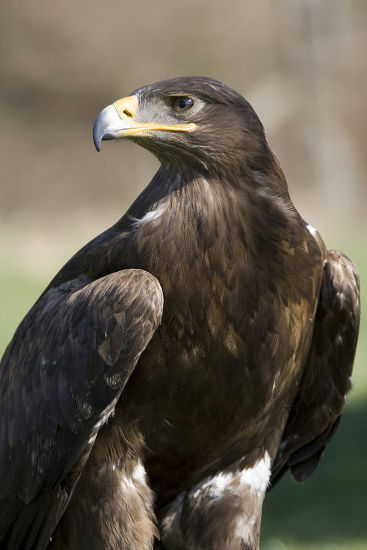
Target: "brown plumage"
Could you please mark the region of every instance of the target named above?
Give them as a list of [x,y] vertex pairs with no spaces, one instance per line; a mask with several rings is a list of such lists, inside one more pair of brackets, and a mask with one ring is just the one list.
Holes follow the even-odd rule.
[[263,128],[253,109],[239,94],[213,79],[187,76],[147,86],[103,110],[95,123],[94,138],[98,150],[102,139],[129,138],[151,150],[161,161],[160,170],[127,212],[115,225],[85,246],[62,268],[20,325],[2,360],[0,378],[1,439],[0,444],[0,535],[2,549],[105,549],[230,550],[258,549],[262,502],[267,489],[289,468],[296,480],[305,481],[313,472],[340,416],[349,387],[359,322],[358,277],[352,261],[336,251],[327,251],[318,233],[304,222],[291,202],[283,173],[265,138]]

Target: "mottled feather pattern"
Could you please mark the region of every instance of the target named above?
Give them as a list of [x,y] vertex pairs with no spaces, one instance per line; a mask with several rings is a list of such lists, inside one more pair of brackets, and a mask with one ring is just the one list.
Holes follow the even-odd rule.
[[[81,459],[85,450],[90,451],[88,442],[107,407],[116,400],[138,359],[160,322],[163,304],[161,289],[155,278],[141,270],[127,270],[110,275],[90,283],[80,278],[58,288],[50,288],[39,300],[20,326],[14,337],[17,345],[11,344],[4,356],[1,377],[2,392],[0,405],[2,424],[2,441],[0,465],[1,497],[6,500],[15,491],[27,503],[31,503],[40,491],[50,491],[57,487]],[[1,524],[3,534],[8,526]],[[66,492],[70,496],[72,487]],[[26,468],[23,462],[26,455]]]

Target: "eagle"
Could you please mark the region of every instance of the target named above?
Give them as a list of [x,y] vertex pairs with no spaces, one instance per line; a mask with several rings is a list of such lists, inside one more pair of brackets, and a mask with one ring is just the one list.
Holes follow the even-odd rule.
[[161,163],[153,179],[118,222],[83,247],[61,269],[20,324],[2,359],[0,375],[0,546],[7,550],[152,550],[258,550],[262,505],[265,494],[288,469],[299,483],[311,477],[339,421],[349,389],[359,324],[359,281],[353,261],[338,251],[327,250],[317,230],[305,222],[293,205],[282,170],[265,137],[264,128],[252,107],[241,95],[220,82],[206,77],[179,77],[145,86],[101,110],[94,125],[94,144],[99,151],[103,140],[127,138],[151,151]]

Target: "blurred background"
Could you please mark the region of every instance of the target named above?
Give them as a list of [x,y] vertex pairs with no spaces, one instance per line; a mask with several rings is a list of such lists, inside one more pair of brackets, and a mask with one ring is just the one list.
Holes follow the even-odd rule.
[[[107,143],[97,155],[91,140],[93,121],[101,108],[144,84],[179,75],[205,75],[219,79],[243,94],[251,102],[265,126],[269,142],[279,158],[289,184],[292,198],[305,219],[320,230],[329,248],[340,248],[354,259],[360,272],[363,292],[367,284],[367,185],[367,106],[367,2],[363,0],[229,0],[188,0],[181,2],[162,0],[111,0],[107,2],[68,0],[62,2],[14,0],[0,5],[0,120],[1,170],[0,213],[0,348],[2,352],[19,322],[54,273],[80,246],[117,220],[152,177],[158,162],[146,151],[128,142]],[[263,550],[367,549],[367,482],[366,478],[367,432],[366,324],[363,320],[354,378],[355,385],[340,428],[313,479],[305,485],[297,485],[287,477],[268,495],[264,512],[262,544]]]

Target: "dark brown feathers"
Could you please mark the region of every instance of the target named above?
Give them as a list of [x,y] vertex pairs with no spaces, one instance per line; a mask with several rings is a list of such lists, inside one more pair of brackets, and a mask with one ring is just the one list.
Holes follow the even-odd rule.
[[[358,277],[352,262],[340,253],[328,251],[317,232],[305,223],[291,202],[283,172],[267,143],[261,122],[246,99],[216,80],[186,76],[137,89],[127,101],[128,114],[111,105],[102,111],[95,126],[95,141],[126,136],[152,151],[162,163],[149,185],[116,224],[86,245],[61,269],[19,327],[2,360],[0,375],[0,542],[5,550],[68,550],[153,550],[258,550],[262,503],[271,479],[273,485],[289,467],[296,480],[303,481],[312,474],[338,422],[348,390],[357,337],[359,316]],[[173,107],[181,97],[189,100],[182,112]]]
[[6,548],[44,548],[65,508],[90,452],[99,428],[113,411],[116,402],[132,370],[160,322],[162,311],[163,299],[159,283],[148,273],[138,270],[126,270],[103,277],[94,282],[88,282],[82,277],[45,292],[35,305],[18,329],[2,360],[0,386],[1,390],[0,535]]
[[341,413],[345,403],[346,397],[351,388],[351,374],[358,334],[360,313],[359,302],[359,278],[355,267],[351,260],[338,251],[328,251],[315,321],[312,343],[297,397],[291,410],[279,450],[273,466],[272,485],[288,467],[297,481],[306,481],[316,469],[326,445],[332,436],[339,422]]

